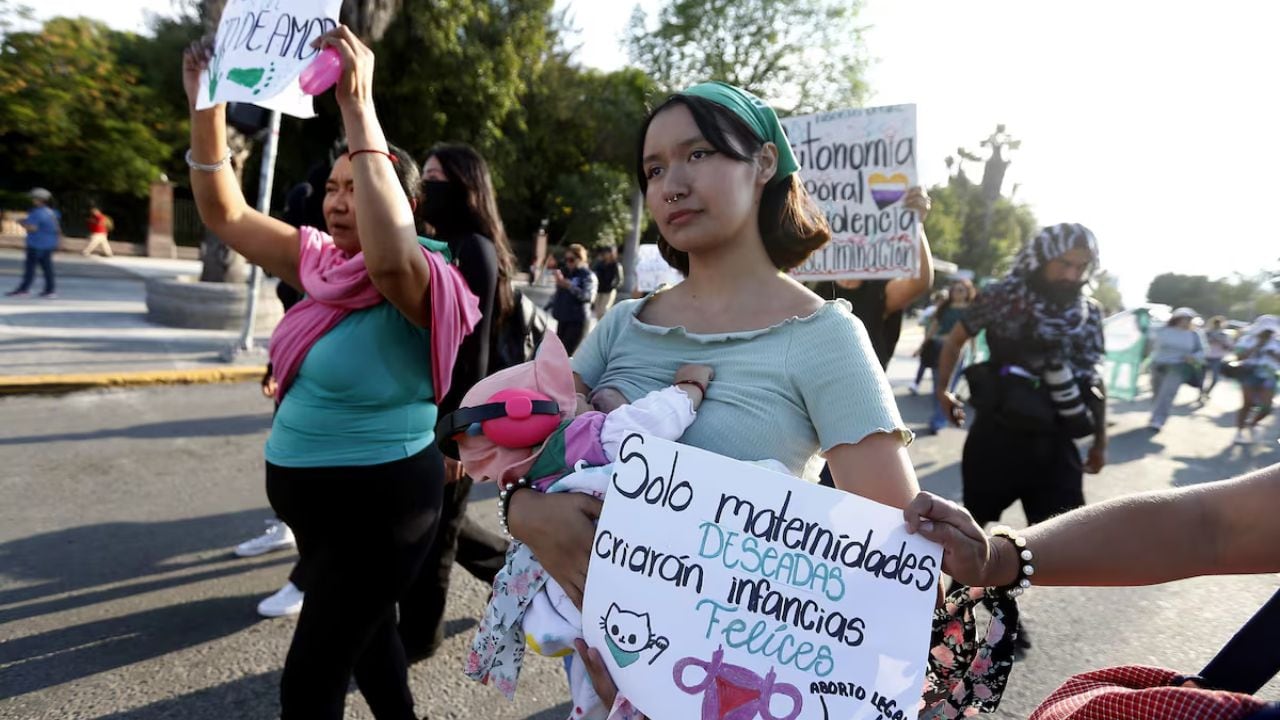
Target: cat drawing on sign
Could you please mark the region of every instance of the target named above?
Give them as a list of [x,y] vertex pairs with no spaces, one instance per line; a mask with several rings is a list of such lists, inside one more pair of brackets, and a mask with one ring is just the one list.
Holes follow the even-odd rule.
[[653,634],[649,614],[624,610],[614,602],[601,620],[601,627],[604,631],[607,646],[619,667],[627,667],[639,659],[644,651],[654,648],[658,651],[648,660],[651,666],[670,644],[667,638]]

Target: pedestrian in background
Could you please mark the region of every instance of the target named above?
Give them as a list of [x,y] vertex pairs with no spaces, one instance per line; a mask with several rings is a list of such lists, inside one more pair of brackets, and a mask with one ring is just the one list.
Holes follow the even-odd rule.
[[[1101,379],[1096,370],[1104,354],[1101,307],[1081,291],[1099,261],[1094,235],[1082,225],[1066,223],[1045,228],[1020,251],[1010,275],[984,288],[948,336],[941,351],[935,393],[947,417],[958,424],[965,419],[960,403],[947,389],[964,343],[984,329],[992,358],[967,374],[977,413],[965,441],[962,463],[963,502],[979,525],[995,522],[1012,503],[1021,501],[1027,520],[1033,524],[1084,504],[1083,473],[1098,473],[1106,462],[1107,436]],[[1083,462],[1075,439],[1092,434],[1095,439]]]
[[34,281],[37,264],[42,271],[44,279],[44,289],[40,296],[47,299],[56,298],[56,285],[53,261],[53,255],[61,240],[62,233],[59,214],[50,205],[53,198],[52,193],[46,189],[37,187],[29,191],[33,206],[22,224],[26,231],[26,251],[23,280],[19,286],[5,295],[12,297],[22,297],[27,296]]
[[[295,228],[310,227],[324,232],[327,228],[323,206],[326,186],[333,163],[331,158],[312,166],[306,181],[294,185],[286,195],[285,207],[282,220]],[[279,590],[258,603],[257,611],[260,616],[271,618],[291,616],[300,614],[315,563],[309,558],[305,560],[300,556],[291,570],[286,583]],[[283,520],[272,518],[265,521],[266,528],[263,533],[237,545],[233,553],[239,557],[253,557],[270,552],[296,548],[296,536]],[[302,293],[287,282],[278,279],[276,293],[286,315],[303,297]],[[262,382],[262,393],[276,404],[279,390],[273,365],[269,360]]]
[[1234,440],[1235,444],[1245,444],[1257,441],[1257,425],[1271,412],[1277,381],[1277,374],[1280,370],[1280,319],[1273,315],[1262,315],[1244,332],[1235,349],[1241,365],[1239,379],[1243,393],[1242,406],[1237,415],[1237,430]]
[[1188,383],[1200,388],[1199,374],[1202,370],[1205,356],[1204,344],[1199,333],[1192,325],[1198,313],[1188,307],[1180,307],[1173,312],[1168,323],[1154,334],[1151,362],[1151,385],[1154,395],[1153,407],[1148,429],[1159,431],[1166,422],[1176,396],[1182,385]]
[[610,245],[597,250],[597,259],[591,270],[596,274],[598,285],[596,298],[593,304],[593,313],[596,320],[601,319],[615,301],[617,292],[623,282],[623,271],[614,246]]
[[82,255],[89,256],[96,250],[101,248],[105,257],[112,257],[113,253],[108,240],[108,234],[114,226],[111,218],[102,212],[96,203],[92,203],[87,217],[87,228],[89,235],[89,243],[82,251]]
[[934,316],[942,304],[949,299],[949,290],[935,292],[931,298],[928,306],[921,311],[918,320],[919,324],[925,328],[925,338],[921,345],[913,355],[919,359],[915,378],[908,390],[914,395],[921,391],[920,385],[926,372],[932,367],[936,367],[936,348],[930,356],[928,348],[931,338],[929,331]]
[[1222,316],[1215,316],[1210,320],[1204,336],[1206,349],[1205,354],[1205,383],[1202,387],[1200,400],[1202,404],[1206,402],[1221,376],[1221,369],[1226,357],[1232,351],[1234,344],[1231,334],[1226,325],[1226,318]]
[[915,211],[919,227],[920,247],[920,263],[917,275],[889,280],[866,280],[858,279],[817,282],[810,287],[824,299],[844,299],[852,305],[853,313],[863,324],[882,369],[886,370],[893,355],[901,333],[903,313],[915,300],[930,291],[934,278],[932,256],[930,245],[924,231],[924,223],[931,206],[931,200],[922,188],[912,186],[903,202],[904,207]]
[[[970,304],[976,295],[976,290],[970,281],[962,278],[952,282],[947,295],[931,318],[926,330],[926,340],[920,351],[922,365],[926,364],[932,372],[935,390],[938,382],[938,362],[941,348],[947,336],[964,315]],[[935,398],[934,411],[929,424],[929,433],[936,434],[950,422],[940,403]],[[962,358],[953,372],[953,377],[964,370]]]
[[584,337],[590,307],[596,295],[597,278],[587,265],[588,256],[586,248],[579,244],[571,244],[567,249],[562,261],[564,269],[552,271],[557,289],[551,301],[551,312],[557,323],[557,334],[568,353],[572,355]]
[[[488,165],[479,153],[468,145],[451,143],[433,146],[422,166],[422,200],[417,213],[432,238],[447,242],[460,272],[480,304],[481,318],[474,332],[461,343],[449,394],[439,402],[440,418],[456,410],[463,396],[494,369],[496,354],[491,352],[492,341],[505,321],[513,315],[515,301],[511,280],[515,261],[501,216]],[[454,561],[488,586],[505,563],[507,539],[483,528],[466,511],[473,482],[458,462],[446,456],[446,483],[437,536],[417,576],[399,603],[398,631],[409,662],[430,658],[444,641],[444,616]],[[447,456],[456,452],[441,444]]]

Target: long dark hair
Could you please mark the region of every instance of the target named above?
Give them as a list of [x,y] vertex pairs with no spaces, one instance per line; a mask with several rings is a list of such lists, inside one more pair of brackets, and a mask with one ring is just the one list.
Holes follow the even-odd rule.
[[466,192],[467,201],[461,229],[484,237],[492,241],[497,256],[498,280],[496,297],[500,318],[508,315],[514,304],[512,289],[515,262],[514,255],[499,212],[490,172],[486,162],[476,150],[463,143],[442,143],[432,147],[422,164],[434,156],[442,167],[447,178],[462,185]]
[[[831,233],[825,215],[808,193],[797,174],[793,173],[790,177],[768,184],[762,194],[758,226],[767,253],[774,266],[781,270],[789,270],[800,265],[816,250],[829,241]],[[657,107],[645,118],[638,140],[636,171],[641,191],[647,192],[648,180],[642,162],[645,138],[652,121],[661,111],[681,103],[688,108],[703,137],[720,153],[742,162],[751,162],[765,144],[746,123],[721,105],[699,97],[676,94]],[[658,245],[664,260],[687,276],[689,271],[689,259],[686,253],[675,248],[659,235]]]

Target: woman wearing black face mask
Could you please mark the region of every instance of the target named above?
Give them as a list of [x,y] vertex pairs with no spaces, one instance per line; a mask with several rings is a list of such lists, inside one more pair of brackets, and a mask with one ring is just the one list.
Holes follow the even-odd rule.
[[[491,330],[512,310],[514,303],[511,281],[514,260],[498,209],[489,171],[484,159],[471,147],[460,144],[443,144],[433,147],[422,166],[422,199],[417,208],[417,219],[425,235],[447,242],[454,260],[472,292],[479,298],[482,320],[460,346],[449,394],[438,403],[442,414],[454,411],[469,388],[489,373]],[[446,477],[452,482],[446,485],[437,538],[414,583],[401,601],[399,631],[408,658],[413,661],[430,657],[443,639],[443,618],[451,568],[455,560],[484,583],[490,583],[504,563],[507,541],[468,520],[465,512],[471,483],[456,461],[446,460]]]

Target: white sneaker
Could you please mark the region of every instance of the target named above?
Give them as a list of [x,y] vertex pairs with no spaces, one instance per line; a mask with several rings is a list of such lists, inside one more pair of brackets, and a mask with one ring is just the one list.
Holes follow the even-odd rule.
[[921,388],[919,384],[913,382],[909,387],[909,391],[912,395],[916,395],[920,394]]
[[293,548],[297,545],[292,532],[284,522],[277,519],[264,521],[267,527],[263,534],[236,546],[234,554],[239,557],[252,557],[274,551]]
[[291,582],[287,582],[281,589],[258,604],[257,611],[261,616],[272,618],[296,615],[300,613],[304,599],[304,593]]
[[1243,429],[1238,428],[1236,433],[1234,437],[1233,444],[1239,445],[1243,445],[1248,444],[1249,441],[1246,439],[1245,432]]
[[1251,444],[1257,444],[1259,441],[1259,437],[1258,428],[1255,426],[1250,426],[1247,428],[1248,434],[1248,442]]

